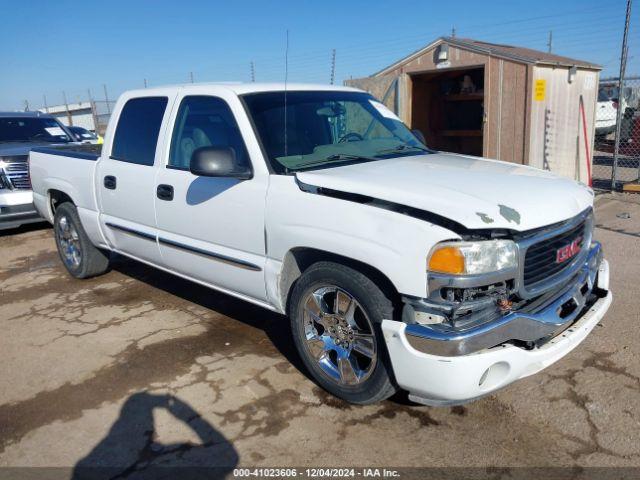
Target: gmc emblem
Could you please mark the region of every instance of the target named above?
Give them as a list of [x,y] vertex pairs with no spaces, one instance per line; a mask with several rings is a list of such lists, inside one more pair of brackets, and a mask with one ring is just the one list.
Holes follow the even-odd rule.
[[556,263],[560,263],[564,262],[573,257],[581,250],[580,244],[582,240],[582,237],[577,237],[574,241],[560,248],[556,252]]

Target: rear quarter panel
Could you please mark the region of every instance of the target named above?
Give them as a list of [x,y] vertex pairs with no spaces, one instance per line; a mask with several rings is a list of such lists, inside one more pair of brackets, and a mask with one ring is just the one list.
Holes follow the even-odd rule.
[[34,194],[34,203],[40,214],[51,223],[53,223],[53,214],[50,200],[51,192],[55,190],[61,191],[71,198],[77,209],[84,228],[92,242],[97,245],[105,245],[98,223],[98,214],[95,193],[94,178],[98,161],[83,159],[32,151],[29,157],[31,181]]

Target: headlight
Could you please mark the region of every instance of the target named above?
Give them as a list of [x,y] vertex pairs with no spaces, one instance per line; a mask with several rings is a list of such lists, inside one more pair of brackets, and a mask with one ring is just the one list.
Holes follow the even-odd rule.
[[488,241],[468,242],[447,242],[437,245],[432,251],[428,261],[428,270],[432,272],[459,275],[468,275],[481,274],[505,270],[517,267],[517,251],[516,244],[509,240],[492,240]]

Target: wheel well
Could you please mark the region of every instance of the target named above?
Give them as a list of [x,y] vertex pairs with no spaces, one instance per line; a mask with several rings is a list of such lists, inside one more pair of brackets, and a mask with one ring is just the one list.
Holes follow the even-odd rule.
[[400,295],[389,278],[379,270],[365,263],[344,256],[313,248],[299,247],[291,250],[286,254],[283,263],[280,279],[279,289],[281,298],[281,303],[287,313],[289,310],[289,302],[294,284],[307,268],[320,261],[328,261],[338,263],[354,269],[365,275],[380,287],[396,306],[401,304]]
[[51,189],[53,190],[49,190],[49,201],[52,215],[55,214],[57,207],[63,203],[68,202],[74,204],[73,200],[65,193],[59,190]]

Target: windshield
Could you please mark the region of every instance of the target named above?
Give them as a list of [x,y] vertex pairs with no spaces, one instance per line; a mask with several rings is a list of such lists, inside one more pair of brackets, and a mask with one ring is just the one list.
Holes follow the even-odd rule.
[[374,161],[397,156],[425,154],[428,150],[398,118],[395,114],[368,94],[356,92],[324,91],[305,92],[295,91],[286,93],[286,121],[285,116],[285,92],[272,92],[252,94],[243,97],[274,172],[280,173],[342,165],[349,162]]
[[73,133],[78,137],[81,139],[86,140],[92,140],[97,139],[97,136],[90,131],[85,129],[81,127],[69,127],[72,133]]
[[[619,87],[610,84],[606,85],[601,85],[598,94],[598,101],[609,101],[607,100],[619,101]],[[623,87],[623,99],[626,101],[630,100],[633,94],[632,88],[627,87]]]
[[37,142],[66,143],[71,141],[71,139],[56,120],[52,118],[28,117],[0,117],[0,142]]

